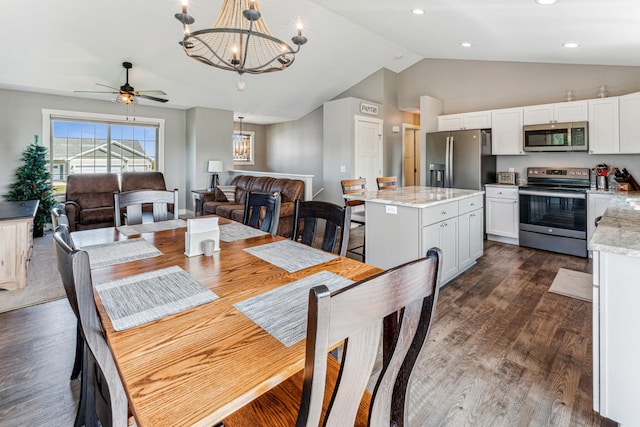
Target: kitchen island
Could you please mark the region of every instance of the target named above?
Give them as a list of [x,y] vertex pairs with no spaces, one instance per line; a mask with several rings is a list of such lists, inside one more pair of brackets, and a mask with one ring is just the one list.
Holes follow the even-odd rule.
[[640,394],[640,343],[637,330],[640,320],[640,312],[637,305],[640,300],[640,193],[618,193],[610,201],[589,243],[589,248],[593,254],[593,384],[594,410],[624,426],[640,426],[640,412],[638,405]]
[[372,191],[357,195],[351,195],[347,198],[365,201],[365,244],[366,262],[380,268],[387,269],[424,256],[429,248],[436,246],[443,251],[441,278],[442,285],[473,265],[483,253],[483,226],[484,222],[483,201],[483,191],[435,187],[414,187],[401,187],[395,190]]

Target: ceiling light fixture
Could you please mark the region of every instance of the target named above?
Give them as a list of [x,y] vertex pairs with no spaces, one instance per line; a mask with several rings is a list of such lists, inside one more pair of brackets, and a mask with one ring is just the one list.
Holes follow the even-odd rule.
[[472,44],[468,42],[462,42],[461,45],[463,47],[468,48],[472,46]]
[[574,42],[568,42],[563,44],[563,46],[566,48],[575,48],[579,47],[579,44]]
[[291,65],[300,49],[308,40],[302,33],[302,25],[299,19],[297,26],[297,34],[291,39],[295,48],[273,36],[262,16],[257,0],[224,0],[218,18],[211,28],[193,31],[189,28],[196,20],[187,13],[188,0],[182,0],[182,8],[180,13],[175,14],[175,18],[183,24],[184,38],[179,42],[187,55],[208,65],[242,74],[258,74],[283,70]]
[[557,1],[555,0],[535,0],[538,4],[545,5],[550,5],[555,3]]
[[425,13],[426,12],[422,9],[418,8],[414,8],[410,10],[412,11],[411,12],[416,15],[424,15]]

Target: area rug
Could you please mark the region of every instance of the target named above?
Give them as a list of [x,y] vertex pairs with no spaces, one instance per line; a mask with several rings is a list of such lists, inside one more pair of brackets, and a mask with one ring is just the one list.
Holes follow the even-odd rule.
[[550,292],[590,302],[592,301],[592,275],[588,273],[580,272],[568,269],[560,268],[548,292]]
[[57,267],[53,246],[52,233],[50,232],[43,237],[34,239],[34,245],[31,258],[27,270],[27,286],[23,289],[11,291],[0,289],[0,312],[5,312],[66,297],[66,296]]

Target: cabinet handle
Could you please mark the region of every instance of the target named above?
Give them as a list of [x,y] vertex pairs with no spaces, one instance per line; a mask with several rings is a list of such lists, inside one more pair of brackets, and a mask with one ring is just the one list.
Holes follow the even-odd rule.
[[446,213],[446,210],[444,210],[440,213],[443,215],[446,215],[447,211]]
[[500,191],[500,192],[497,193],[500,195],[502,195],[504,193]]
[[514,199],[513,204],[516,204],[518,202],[515,200]]
[[476,215],[477,214],[473,213],[469,216],[471,217],[475,217]]
[[472,202],[470,205],[471,206],[475,206],[475,203]]

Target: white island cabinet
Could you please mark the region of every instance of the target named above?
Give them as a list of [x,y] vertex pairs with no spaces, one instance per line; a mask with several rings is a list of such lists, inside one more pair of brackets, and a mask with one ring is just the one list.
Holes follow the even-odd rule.
[[425,256],[428,249],[438,246],[443,252],[441,284],[446,283],[474,264],[476,259],[482,256],[483,230],[482,224],[483,212],[483,191],[430,187],[404,187],[396,190],[388,190],[380,192],[373,191],[360,195],[349,196],[350,198],[364,200],[366,213],[365,238],[366,263],[385,269],[390,268]]
[[602,415],[617,422],[622,426],[640,426],[640,340],[638,336],[638,325],[640,325],[640,311],[637,306],[640,298],[640,222],[640,193],[630,193],[614,196],[607,208],[589,243],[589,247],[593,255],[593,408]]

